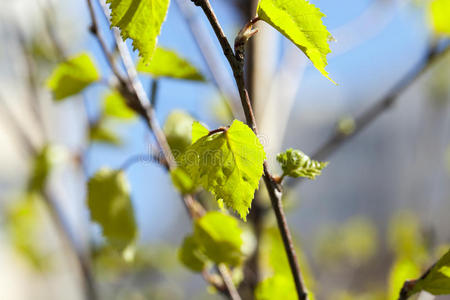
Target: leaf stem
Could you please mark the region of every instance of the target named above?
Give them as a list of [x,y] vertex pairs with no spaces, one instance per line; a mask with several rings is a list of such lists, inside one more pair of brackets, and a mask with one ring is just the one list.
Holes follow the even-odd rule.
[[[256,122],[247,89],[245,88],[244,71],[244,59],[243,55],[235,55],[208,0],[192,0],[196,6],[200,6],[210,23],[222,48],[224,54],[228,61],[233,72],[240,96],[247,124],[256,134],[258,134]],[[307,299],[307,292],[301,274],[295,250],[292,241],[292,239],[282,205],[282,192],[280,187],[274,180],[268,169],[267,162],[264,162],[264,181],[268,191],[271,200],[272,206],[276,216],[278,227],[282,237],[284,246],[286,252],[298,295],[298,299],[303,300]],[[251,32],[251,36],[256,32]]]

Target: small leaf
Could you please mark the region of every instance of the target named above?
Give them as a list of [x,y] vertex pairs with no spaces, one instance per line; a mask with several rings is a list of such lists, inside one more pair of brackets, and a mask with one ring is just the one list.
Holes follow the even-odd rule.
[[424,290],[434,295],[439,295],[450,294],[450,249],[445,255],[441,257],[431,269],[425,277],[418,280],[415,285],[410,295]]
[[52,166],[52,153],[51,146],[44,146],[40,152],[36,155],[33,161],[30,178],[29,178],[27,190],[30,192],[42,192],[45,187],[46,182]]
[[176,168],[170,172],[171,178],[174,185],[183,195],[193,193],[197,187],[191,178],[182,168],[178,167],[179,168]]
[[193,238],[194,237],[204,255],[217,264],[222,263],[228,264],[233,266],[239,264],[242,259],[241,247],[243,243],[242,238],[242,230],[239,228],[237,219],[219,212],[209,212],[199,219],[195,221]]
[[397,300],[399,295],[402,287],[405,281],[409,279],[417,277],[420,273],[420,269],[418,265],[412,261],[405,258],[401,258],[396,260],[391,268],[389,279],[389,288],[388,299],[393,300]]
[[326,55],[331,52],[328,42],[332,37],[323,23],[321,19],[325,16],[317,7],[305,0],[260,0],[257,10],[258,17],[272,26],[294,43],[298,47],[299,47],[312,62],[317,69],[327,78],[334,83],[335,83],[328,75],[325,69],[327,62]]
[[111,25],[120,28],[122,38],[125,40],[129,38],[133,40],[133,48],[138,50],[140,55],[146,64],[150,61],[156,48],[157,38],[160,33],[162,25],[166,17],[169,5],[169,0],[106,0],[110,4],[111,14]]
[[76,94],[80,92],[90,84],[98,80],[100,76],[90,56],[86,53],[82,53],[73,57],[72,57],[58,65],[47,80],[47,86],[53,93],[55,100],[61,100],[65,98]]
[[292,300],[298,299],[297,294],[293,280],[291,276],[286,275],[275,275],[264,280],[257,285],[255,292],[255,300],[271,300],[275,299]]
[[432,25],[434,30],[436,34],[450,36],[450,0],[432,0],[429,5],[429,13]]
[[136,113],[126,105],[126,101],[118,91],[110,91],[104,98],[104,108],[103,106],[105,116],[119,119],[128,120],[136,118]]
[[152,58],[151,62],[146,64],[141,60],[138,65],[137,68],[139,72],[147,73],[151,74],[155,78],[161,77],[165,77],[177,79],[181,79],[195,81],[205,81],[205,79],[198,69],[185,59],[181,57],[174,51],[160,47],[157,47]]
[[310,159],[307,155],[302,152],[298,150],[288,149],[286,152],[277,154],[277,160],[281,165],[283,172],[283,176],[298,177],[305,177],[311,179],[315,179],[315,177],[320,175],[322,170],[327,166],[328,162],[320,162]]
[[174,157],[178,157],[191,143],[192,135],[191,131],[192,125],[194,121],[193,117],[183,111],[175,110],[168,116],[164,125],[163,129],[170,147],[174,155]]
[[229,129],[210,135],[204,136],[198,139],[200,132],[206,133],[206,128],[197,123],[193,123],[193,140],[195,141],[177,160],[182,168],[184,168],[194,181],[215,195],[216,200],[222,199],[225,204],[239,213],[242,219],[245,220],[253,198],[263,172],[263,164],[265,157],[264,149],[257,137],[249,127],[240,121],[235,120]]
[[129,187],[125,175],[122,171],[117,171],[106,168],[102,168],[88,181],[88,191],[87,204],[89,208],[92,221],[98,223],[102,229],[103,234],[110,245],[119,251],[123,251],[133,245],[137,237],[137,228],[132,205],[129,193]]
[[178,256],[180,260],[186,267],[195,272],[200,272],[204,269],[207,259],[204,254],[200,250],[200,248],[194,236],[189,236],[184,239],[181,249],[179,249]]
[[96,142],[118,146],[122,145],[122,142],[120,138],[116,134],[105,125],[103,120],[100,120],[100,122],[90,127],[89,136],[89,138],[91,142]]

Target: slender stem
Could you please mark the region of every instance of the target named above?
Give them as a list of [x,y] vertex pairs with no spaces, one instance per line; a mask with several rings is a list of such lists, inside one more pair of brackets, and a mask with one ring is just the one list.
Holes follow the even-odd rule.
[[[125,67],[127,75],[127,80],[118,78],[121,82],[121,91],[128,100],[130,105],[142,116],[153,133],[167,165],[167,170],[173,170],[177,165],[165,136],[156,117],[154,109],[142,85],[130,53],[126,45],[123,41],[117,28],[113,29],[115,42],[119,51],[119,55]],[[190,216],[194,219],[198,218],[205,214],[205,209],[190,195],[183,195],[182,200]],[[228,272],[223,272],[221,276],[227,288],[229,295],[233,295],[233,290],[236,290]],[[109,13],[105,2],[99,0],[104,12],[105,16]],[[112,60],[107,56],[107,49],[102,48],[108,60]],[[97,39],[103,40],[96,30]],[[91,8],[92,6],[92,0],[87,0]],[[91,18],[95,19],[95,15],[91,14]],[[240,298],[231,298],[234,300],[240,300]],[[97,23],[93,20],[93,24]],[[104,44],[104,42],[99,43]]]
[[235,300],[241,300],[241,298],[233,282],[232,281],[231,276],[227,267],[223,264],[219,264],[218,267],[219,272],[221,275],[224,281],[224,283],[229,293],[230,299]]
[[158,79],[152,79],[151,84],[151,91],[150,102],[153,108],[157,107],[156,106],[157,100],[157,93],[159,85]]
[[[239,92],[243,109],[245,114],[247,124],[256,134],[258,133],[255,119],[248,93],[245,87],[244,72],[243,50],[239,51],[239,55],[235,55],[228,41],[208,0],[192,0],[196,5],[201,7],[209,21],[218,39],[224,53],[232,69]],[[289,228],[285,216],[282,205],[282,194],[281,189],[278,184],[274,181],[268,170],[267,162],[264,162],[264,181],[266,185],[276,217],[279,229],[281,234],[298,295],[298,298],[302,300],[307,299],[307,293],[303,281],[298,263]],[[245,26],[249,31],[250,36],[254,34],[254,31],[251,31],[251,26],[258,20],[256,19]],[[239,45],[243,49],[244,45]]]

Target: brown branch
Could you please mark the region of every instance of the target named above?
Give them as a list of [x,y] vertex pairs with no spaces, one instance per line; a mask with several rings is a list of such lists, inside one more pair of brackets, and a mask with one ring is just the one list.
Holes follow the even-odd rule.
[[[138,77],[137,71],[128,49],[126,45],[123,41],[117,28],[113,28],[113,32],[116,45],[119,51],[119,55],[126,69],[127,79],[118,77],[120,84],[120,91],[127,100],[127,104],[143,117],[153,134],[160,149],[168,170],[170,171],[177,167],[176,163],[165,135],[156,117],[152,102],[147,96],[141,82]],[[182,200],[191,218],[196,219],[205,214],[205,210],[202,205],[195,200],[191,195],[183,195]],[[220,272],[222,278],[229,294],[232,300],[239,300],[241,299],[237,293],[228,271],[226,267],[224,266],[226,272]],[[91,11],[91,15],[94,24],[97,24],[93,12],[92,0],[87,0]],[[105,44],[102,38],[99,34],[97,25],[94,26],[98,30],[93,31],[99,40],[101,45]],[[108,8],[103,0],[100,4],[106,17],[108,14]],[[102,47],[104,53],[111,65],[114,65],[111,58],[108,54],[107,48]],[[156,97],[156,92],[153,96]]]
[[[427,52],[425,56],[413,69],[384,96],[355,119],[355,128],[353,132],[347,135],[337,131],[312,155],[312,158],[316,160],[324,160],[334,153],[338,148],[365,129],[369,125],[374,121],[384,112],[391,108],[398,100],[400,95],[412,85],[423,74],[428,70],[441,58],[450,52],[450,45],[447,45],[444,50],[439,51],[439,47],[434,44]],[[292,180],[287,182],[289,187],[293,187],[305,180]]]
[[[248,93],[245,87],[244,72],[244,63],[243,50],[244,44],[240,42],[242,34],[238,35],[238,46],[239,51],[235,54],[228,41],[208,0],[192,0],[196,6],[200,6],[208,19],[215,33],[225,55],[232,69],[239,92],[247,124],[256,134],[258,133],[255,119]],[[266,185],[276,217],[291,270],[299,299],[303,300],[307,299],[307,294],[301,274],[295,250],[293,246],[291,235],[283,209],[282,204],[282,194],[281,187],[276,183],[268,170],[267,162],[264,162],[264,181]],[[256,33],[250,27],[257,21],[256,19],[247,24],[242,32],[246,32],[250,36]]]

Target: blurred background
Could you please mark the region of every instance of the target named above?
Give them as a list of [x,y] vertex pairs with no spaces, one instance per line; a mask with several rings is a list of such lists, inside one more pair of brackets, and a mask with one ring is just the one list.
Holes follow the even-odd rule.
[[[0,300],[39,299],[84,299],[74,256],[60,236],[45,205],[33,204],[24,200],[34,170],[43,168],[31,153],[49,144],[51,166],[45,196],[57,207],[76,248],[81,253],[93,252],[89,258],[102,299],[221,299],[219,295],[206,285],[200,275],[189,272],[177,259],[177,250],[185,236],[192,231],[191,223],[166,171],[145,159],[154,142],[145,124],[139,118],[128,122],[110,120],[105,124],[108,138],[90,138],[89,130],[99,117],[108,88],[102,81],[88,88],[82,94],[57,103],[45,86],[46,79],[61,59],[84,51],[90,52],[104,80],[112,75],[96,41],[89,31],[90,21],[86,1],[20,0],[0,0],[0,37],[4,41],[0,51],[0,220]],[[301,265],[307,268],[309,284],[317,299],[396,299],[398,289],[405,279],[416,277],[449,248],[450,235],[450,56],[446,55],[400,92],[395,101],[361,132],[324,158],[331,163],[315,181],[289,182],[285,199],[289,224],[302,257]],[[355,118],[381,100],[400,82],[422,65],[430,48],[439,42],[430,25],[427,1],[386,0],[313,0],[326,16],[323,21],[334,37],[327,69],[337,86],[322,76],[296,47],[274,30],[262,24],[248,52],[248,82],[269,164],[275,173],[279,172],[275,159],[277,153],[288,148],[297,148],[311,155],[338,130],[342,136],[351,135],[355,128]],[[184,110],[213,129],[231,122],[230,111],[234,111],[237,118],[243,119],[231,73],[204,16],[187,0],[172,0],[159,40],[160,45],[173,49],[193,63],[209,80],[203,84],[167,79],[159,79],[157,116],[162,125],[173,110]],[[131,157],[142,157],[126,169],[139,230],[139,239],[135,261],[127,263],[113,253],[101,250],[102,241],[100,229],[91,223],[85,202],[86,180],[102,166],[120,168]],[[254,15],[257,0],[213,0],[212,4],[229,39]],[[191,32],[199,31],[214,60],[213,69],[220,82],[221,94]],[[113,41],[106,19],[96,5],[97,15],[103,35],[112,45]],[[268,212],[265,228],[269,234],[275,224],[273,214]],[[261,188],[260,202],[269,205],[265,190]],[[142,76],[143,85],[150,87],[151,77]],[[433,299],[423,293],[420,299]],[[193,22],[190,30],[186,18]]]

